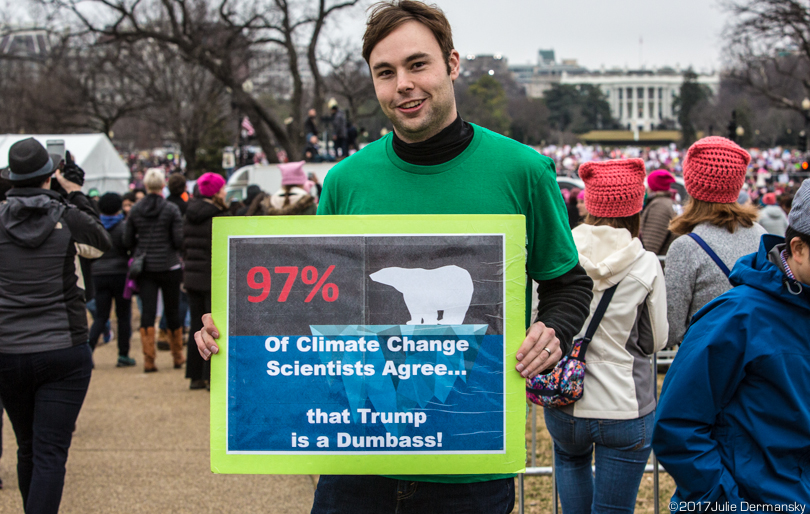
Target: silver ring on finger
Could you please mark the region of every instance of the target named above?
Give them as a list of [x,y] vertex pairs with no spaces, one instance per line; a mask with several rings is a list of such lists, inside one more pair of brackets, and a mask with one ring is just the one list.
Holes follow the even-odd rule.
[[552,353],[550,349],[546,347],[547,348],[543,348],[543,351],[549,352],[548,353],[550,357],[552,355]]

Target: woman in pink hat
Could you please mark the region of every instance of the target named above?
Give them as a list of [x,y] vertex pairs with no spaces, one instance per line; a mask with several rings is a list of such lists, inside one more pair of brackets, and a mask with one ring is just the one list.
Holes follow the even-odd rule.
[[200,194],[188,202],[183,222],[184,274],[184,284],[188,295],[191,323],[189,334],[190,340],[187,350],[186,378],[190,379],[190,389],[205,389],[209,378],[209,368],[196,350],[192,335],[202,328],[202,315],[211,311],[211,260],[212,226],[213,218],[229,214],[226,198],[226,181],[221,175],[209,172],[199,177],[196,183]]
[[317,204],[310,192],[314,183],[308,180],[304,171],[305,161],[291,162],[278,165],[282,175],[282,187],[272,195],[263,199],[261,203],[261,214],[266,215],[315,215],[317,210]]
[[659,255],[666,255],[670,245],[675,238],[669,228],[669,224],[676,214],[670,188],[675,179],[673,175],[665,170],[656,170],[647,177],[647,187],[649,191],[646,204],[641,216],[641,239],[645,249]]
[[760,238],[766,231],[756,222],[759,214],[755,207],[741,205],[737,202],[751,157],[745,150],[730,140],[719,136],[710,136],[695,142],[688,150],[685,158],[683,176],[686,189],[691,197],[682,214],[671,221],[670,230],[679,238],[672,242],[666,257],[666,276],[669,331],[669,347],[680,343],[694,314],[710,301],[731,288],[727,277],[739,257],[758,251]]
[[[581,399],[565,408],[544,408],[546,425],[553,440],[557,485],[563,510],[567,514],[589,513],[593,511],[633,512],[640,482],[650,453],[656,403],[654,391],[656,381],[651,364],[651,355],[665,346],[667,334],[664,275],[656,255],[644,249],[638,237],[646,174],[643,159],[627,159],[584,163],[578,172],[586,186],[584,199],[588,213],[584,222],[572,231],[581,264],[593,281],[593,295],[590,310],[593,314],[603,300],[610,301],[587,349],[587,367]],[[595,314],[590,315],[576,339],[583,338]],[[596,473],[591,470],[595,461]]]

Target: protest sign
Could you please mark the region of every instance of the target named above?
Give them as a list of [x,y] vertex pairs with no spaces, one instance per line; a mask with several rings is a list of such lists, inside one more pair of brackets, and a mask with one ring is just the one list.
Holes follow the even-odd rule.
[[525,225],[524,216],[326,216],[215,218],[213,231],[212,314],[220,332],[219,353],[212,358],[211,403],[211,470],[221,473],[373,474],[468,474],[521,472],[525,462],[525,382],[515,370],[515,354],[524,337]]

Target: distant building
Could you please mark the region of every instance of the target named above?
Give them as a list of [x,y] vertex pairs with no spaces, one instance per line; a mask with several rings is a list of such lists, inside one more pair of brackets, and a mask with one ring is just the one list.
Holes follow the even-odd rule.
[[[580,85],[591,85],[599,87],[606,96],[613,116],[625,130],[644,131],[654,130],[662,125],[672,128],[677,127],[676,116],[673,100],[679,93],[683,78],[682,71],[669,68],[663,68],[655,70],[638,70],[618,69],[591,71],[578,65],[575,60],[564,60],[558,64],[555,59],[554,50],[540,50],[538,54],[538,65],[513,66],[509,68],[516,82],[524,87],[528,96],[538,98],[555,84]],[[720,75],[715,73],[710,75],[699,75],[697,80],[699,84],[706,86],[715,94],[719,91]]]
[[576,76],[589,73],[587,69],[578,65],[577,61],[572,59],[565,59],[558,63],[555,58],[555,50],[539,50],[537,64],[533,65],[514,65],[509,67],[515,81],[525,89],[527,97],[539,98],[544,96],[545,91],[549,90],[555,84],[561,83],[563,75]]
[[497,76],[506,76],[510,71],[507,59],[500,54],[488,55],[481,55],[469,54],[461,60],[461,75],[472,82],[484,75]]
[[48,35],[45,30],[37,29],[24,29],[10,31],[0,35],[0,56],[24,59],[44,59],[50,51],[50,47]]
[[[624,129],[644,131],[654,130],[662,124],[677,127],[677,117],[674,107],[674,99],[680,92],[680,88],[683,82],[683,74],[671,68],[664,68],[659,70],[618,70],[591,72],[586,75],[564,76],[561,80],[561,84],[582,85],[589,84],[599,87],[606,96],[613,116]],[[709,87],[713,95],[718,92],[720,81],[719,74],[698,75],[697,83]]]

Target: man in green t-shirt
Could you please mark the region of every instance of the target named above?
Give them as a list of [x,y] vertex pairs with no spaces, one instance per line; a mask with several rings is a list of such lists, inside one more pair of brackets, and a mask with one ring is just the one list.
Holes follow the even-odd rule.
[[[462,120],[455,107],[454,82],[459,74],[460,55],[453,47],[450,25],[441,10],[417,1],[399,0],[374,6],[364,37],[363,56],[369,65],[378,101],[395,130],[332,168],[325,180],[318,211],[318,215],[421,214],[523,214],[526,218],[527,240],[527,274],[538,283],[539,307],[537,321],[531,325],[517,355],[516,372],[529,379],[557,363],[589,314],[592,282],[578,263],[578,256],[569,230],[567,213],[558,186],[553,161],[522,144]],[[514,475],[461,475],[379,476],[320,476],[312,513],[390,514],[407,512],[432,513],[510,513],[514,504]],[[206,359],[218,351],[215,340],[219,335],[209,315],[203,317],[205,327],[195,337],[200,353]]]

